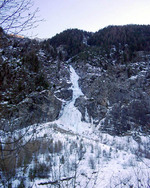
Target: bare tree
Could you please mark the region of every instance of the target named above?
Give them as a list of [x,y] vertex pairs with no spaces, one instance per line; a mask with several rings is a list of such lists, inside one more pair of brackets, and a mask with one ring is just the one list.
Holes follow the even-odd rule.
[[37,14],[39,11],[39,10],[37,7],[34,11],[33,9],[33,5],[34,5],[32,0],[0,0],[0,25],[4,30],[7,34],[8,33],[18,34],[24,31],[26,31],[37,26],[38,22],[41,21],[38,17]]

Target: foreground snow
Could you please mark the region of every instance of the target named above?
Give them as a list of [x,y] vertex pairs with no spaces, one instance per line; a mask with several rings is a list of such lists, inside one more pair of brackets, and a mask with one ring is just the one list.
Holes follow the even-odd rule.
[[[79,187],[85,187],[89,188],[93,187],[97,188],[128,187],[143,187],[148,188],[150,184],[150,160],[146,158],[144,152],[140,154],[142,147],[145,152],[150,142],[150,138],[145,136],[138,136],[141,141],[139,143],[134,140],[132,136],[123,136],[125,137],[112,136],[105,133],[101,133],[97,136],[96,134],[88,135],[80,134],[69,131],[61,128],[59,125],[55,124],[47,123],[38,126],[36,130],[36,135],[31,139],[40,139],[44,140],[49,144],[53,138],[53,143],[55,142],[61,141],[62,145],[62,148],[60,152],[48,153],[50,152],[39,153],[37,157],[39,163],[44,164],[48,166],[52,166],[51,170],[48,173],[48,178],[36,178],[32,181],[28,178],[29,174],[29,170],[33,168],[36,164],[33,156],[32,161],[28,166],[28,170],[26,174],[26,179],[25,183],[26,187],[32,186],[33,187],[51,187],[52,185],[57,187],[59,185],[57,183],[53,185],[52,182],[58,181],[61,187]],[[18,171],[18,178],[23,175],[21,167]],[[17,181],[15,176],[13,187],[15,187]],[[66,178],[72,178],[66,182],[61,180]],[[63,155],[64,161],[62,164],[61,159]],[[48,161],[48,157],[52,158]]]

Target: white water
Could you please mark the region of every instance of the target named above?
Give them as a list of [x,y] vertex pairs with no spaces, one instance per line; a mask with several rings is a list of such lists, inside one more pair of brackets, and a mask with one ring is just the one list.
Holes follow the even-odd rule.
[[73,91],[73,95],[72,99],[64,108],[62,116],[61,116],[57,122],[59,124],[63,125],[64,127],[72,130],[78,132],[79,125],[83,124],[82,123],[81,118],[82,116],[78,109],[74,106],[75,102],[77,98],[83,95],[83,94],[80,88],[79,87],[78,83],[79,77],[76,73],[72,66],[70,66],[70,70],[71,74],[70,75],[70,79],[72,84],[71,88]]

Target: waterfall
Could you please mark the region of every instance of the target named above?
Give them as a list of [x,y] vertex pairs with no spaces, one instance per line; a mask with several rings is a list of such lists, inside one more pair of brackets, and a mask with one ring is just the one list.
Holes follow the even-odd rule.
[[81,118],[82,116],[80,112],[74,105],[77,98],[83,95],[83,94],[80,88],[79,87],[78,83],[79,77],[76,73],[72,66],[70,66],[70,70],[71,74],[70,75],[70,79],[72,84],[71,88],[73,91],[73,95],[72,99],[64,108],[62,115],[58,120],[57,123],[63,125],[64,127],[75,131],[78,132],[79,127],[82,123]]

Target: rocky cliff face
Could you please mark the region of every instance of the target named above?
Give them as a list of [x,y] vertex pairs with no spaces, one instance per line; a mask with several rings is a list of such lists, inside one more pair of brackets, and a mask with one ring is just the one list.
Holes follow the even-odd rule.
[[[82,114],[83,120],[85,119],[86,110],[90,118],[90,122],[93,122],[100,130],[104,130],[112,134],[122,134],[127,131],[130,131],[136,129],[140,129],[140,131],[146,131],[149,129],[150,115],[150,94],[149,96],[150,88],[149,75],[150,71],[149,66],[149,62],[133,62],[126,64],[109,64],[107,69],[102,67],[96,66],[91,64],[91,61],[77,61],[72,63],[80,76],[80,86],[83,92],[86,97],[81,97],[76,100],[76,105]],[[131,72],[129,75],[129,71]]]
[[[5,40],[1,38],[5,45],[1,46],[0,52],[1,56],[0,61],[0,96],[1,100],[0,107],[0,120],[3,127],[9,129],[10,125],[15,125],[15,128],[27,126],[32,124],[56,120],[60,115],[61,110],[72,98],[72,94],[69,65],[72,65],[80,78],[79,85],[84,95],[76,99],[75,105],[82,114],[82,120],[90,122],[99,128],[100,131],[106,131],[112,134],[119,135],[136,129],[143,132],[149,131],[150,127],[150,52],[141,46],[138,52],[136,48],[132,51],[127,44],[116,45],[116,41],[114,41],[114,45],[110,43],[107,47],[102,46],[98,46],[96,42],[92,43],[94,35],[82,31],[70,30],[51,40],[40,42],[28,39],[20,39],[15,37],[5,36]],[[67,41],[62,38],[67,35],[71,36]],[[77,31],[77,37],[74,37]]]
[[[28,39],[20,39],[15,37],[5,36],[6,38],[4,41],[2,37],[3,44],[0,50],[1,57],[0,66],[0,114],[1,128],[4,129],[9,130],[10,127],[21,128],[32,124],[56,120],[58,118],[62,105],[62,95],[64,96],[65,100],[69,100],[71,98],[72,94],[71,90],[67,91],[70,85],[66,82],[69,77],[69,72],[67,67],[63,62],[59,66],[60,62],[56,58],[52,58],[51,52],[49,50],[49,53],[45,50],[43,45],[37,41]],[[62,90],[62,92],[57,92],[58,90]],[[54,50],[53,49],[52,46],[50,50]],[[63,66],[67,68],[62,69]]]

